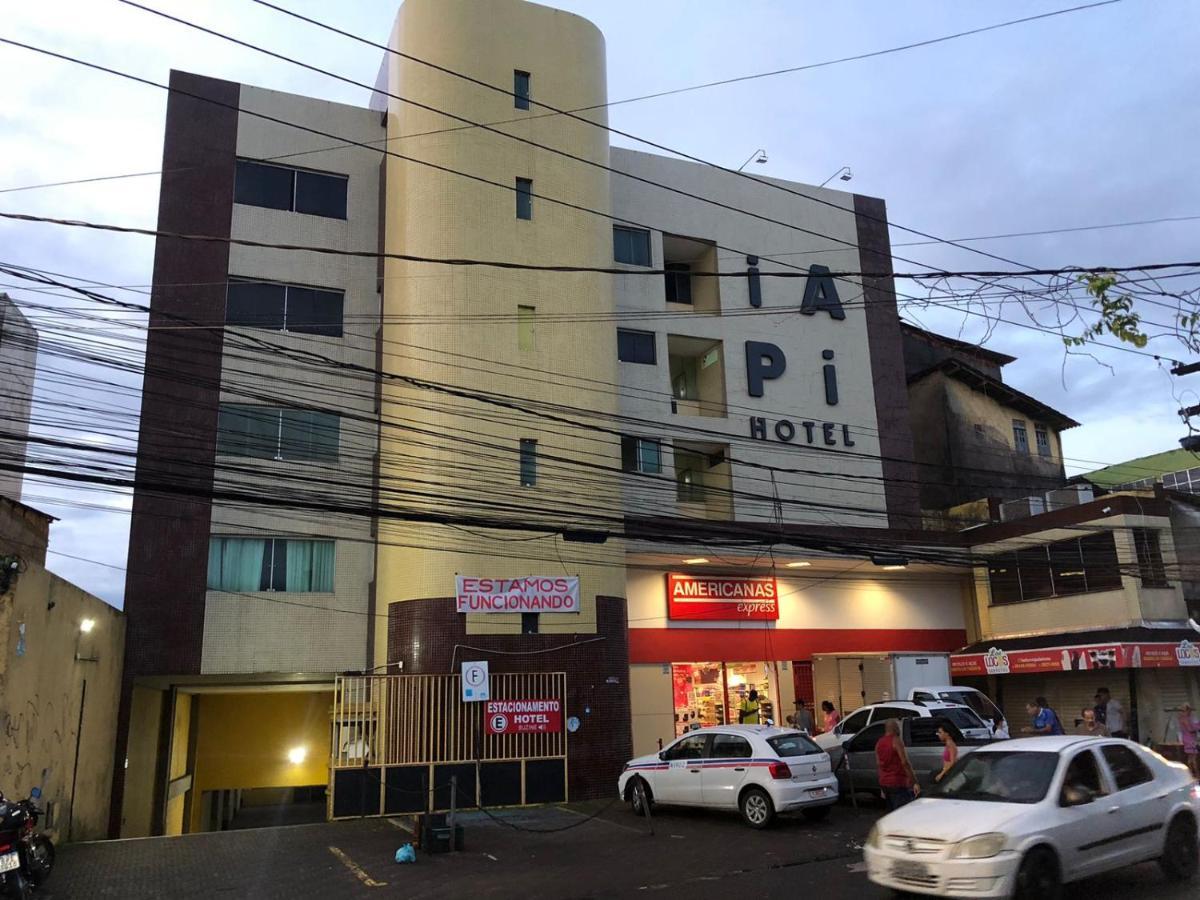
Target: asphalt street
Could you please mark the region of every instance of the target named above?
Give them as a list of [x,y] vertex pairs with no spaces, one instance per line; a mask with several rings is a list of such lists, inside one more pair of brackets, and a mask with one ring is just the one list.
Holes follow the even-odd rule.
[[[587,804],[503,812],[503,825],[476,813],[464,817],[467,849],[460,853],[418,856],[416,864],[396,865],[393,854],[409,837],[398,820],[379,819],[73,845],[62,848],[57,868],[41,896],[55,900],[106,898],[133,900],[240,898],[462,898],[544,897],[565,899],[682,896],[690,898],[793,897],[812,890],[824,900],[890,896],[866,881],[860,844],[881,810],[840,806],[821,824],[790,818],[768,831],[756,832],[742,825],[737,816],[686,810],[658,810],[653,833],[623,805]],[[1072,886],[1069,898],[1196,898],[1198,884],[1170,885],[1152,863]]]

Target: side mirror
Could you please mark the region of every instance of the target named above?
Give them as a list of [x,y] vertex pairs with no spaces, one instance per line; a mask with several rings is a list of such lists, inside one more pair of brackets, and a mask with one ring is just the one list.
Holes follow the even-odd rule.
[[667,757],[665,750],[660,750],[657,755],[661,761],[666,761]]
[[1065,807],[1074,807],[1089,804],[1093,802],[1095,798],[1095,794],[1087,788],[1075,785],[1066,785],[1063,789],[1061,797],[1061,805]]

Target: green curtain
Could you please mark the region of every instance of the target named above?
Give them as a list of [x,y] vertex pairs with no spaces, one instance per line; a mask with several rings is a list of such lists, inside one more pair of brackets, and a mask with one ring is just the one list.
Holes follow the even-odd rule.
[[335,545],[333,541],[313,542],[312,590],[316,592],[334,592],[334,565]]
[[328,541],[286,540],[286,592],[333,592],[334,542]]
[[262,573],[267,544],[267,540],[251,538],[211,538],[208,571],[208,589],[220,591],[257,591],[261,589]]

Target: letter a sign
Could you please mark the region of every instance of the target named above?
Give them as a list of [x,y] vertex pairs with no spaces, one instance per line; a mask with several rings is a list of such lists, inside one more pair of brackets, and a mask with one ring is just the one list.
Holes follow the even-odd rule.
[[463,702],[471,702],[486,701],[490,699],[488,662],[484,661],[464,661],[462,665],[461,680]]

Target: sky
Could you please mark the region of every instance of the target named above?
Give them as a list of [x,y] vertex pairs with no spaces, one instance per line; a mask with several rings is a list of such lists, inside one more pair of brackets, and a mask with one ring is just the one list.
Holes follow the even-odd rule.
[[[1200,67],[1195,50],[1200,5],[1190,0],[1123,0],[1113,4],[875,58],[617,106],[610,109],[610,125],[734,168],[762,147],[770,160],[754,173],[812,184],[849,165],[854,179],[843,188],[886,199],[894,244],[923,240],[903,227],[948,239],[1200,215],[1200,180],[1195,175],[1200,119]],[[850,56],[1068,7],[1080,1],[964,3],[959,0],[739,0],[560,0],[556,5],[592,19],[607,36],[609,101],[705,82]],[[0,44],[5,93],[0,116],[0,210],[154,228],[158,182],[154,175],[20,191],[23,186],[159,169],[166,92]],[[1006,381],[1084,423],[1063,436],[1068,474],[1176,447],[1185,430],[1174,411],[1199,402],[1200,376],[1172,377],[1167,364],[1133,353],[1096,349],[1091,355],[1066,356],[1059,336],[940,308],[907,308],[903,315],[915,323],[1020,357],[1005,370]],[[173,68],[365,107],[368,92],[210,37],[112,0],[60,0],[51,3],[6,5],[0,35],[163,82]],[[116,605],[122,604],[130,496],[26,479],[25,501],[60,518],[52,528],[50,568]],[[380,66],[379,52],[244,0],[144,0],[152,6],[369,84]],[[1197,259],[1199,220],[971,242],[1026,267],[1113,266]],[[152,278],[152,239],[0,220],[0,260],[115,285],[147,286]],[[121,453],[135,449],[138,374],[104,373],[114,384],[80,383],[62,361],[42,356],[36,390],[35,433],[71,435]],[[385,42],[396,11],[394,0],[281,0],[281,4],[367,38]],[[898,271],[923,265],[954,270],[1010,267],[955,247],[937,243],[893,248]],[[0,286],[20,302],[50,307],[77,301],[22,289],[0,274]],[[63,415],[66,397],[118,411],[103,423]],[[1174,337],[1162,337],[1146,349],[1173,358],[1188,358]],[[27,311],[36,324],[60,329],[65,320],[51,309]],[[1029,313],[1013,307],[1002,317],[1029,327]],[[1162,322],[1168,310],[1138,306],[1148,319]],[[148,297],[136,288],[115,295],[144,304]],[[136,340],[121,346],[135,361],[142,350]]]

